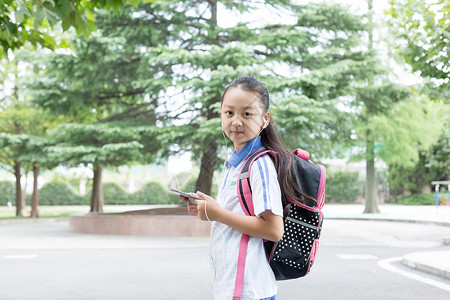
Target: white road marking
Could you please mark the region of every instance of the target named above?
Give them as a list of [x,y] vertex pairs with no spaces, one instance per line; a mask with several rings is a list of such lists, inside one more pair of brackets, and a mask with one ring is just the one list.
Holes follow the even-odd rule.
[[37,257],[37,255],[32,254],[30,255],[7,255],[2,257],[2,259],[33,259]]
[[338,257],[345,260],[372,260],[377,259],[379,258],[375,256],[370,254],[337,254]]
[[378,261],[378,265],[384,269],[389,271],[421,282],[447,291],[450,291],[450,285],[428,278],[412,273],[399,269],[391,265],[392,262],[400,261],[404,258],[400,257],[395,257],[391,258]]

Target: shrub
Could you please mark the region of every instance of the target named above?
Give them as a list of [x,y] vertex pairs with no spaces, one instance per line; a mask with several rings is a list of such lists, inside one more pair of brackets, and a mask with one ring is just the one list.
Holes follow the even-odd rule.
[[172,198],[168,194],[166,190],[160,183],[156,182],[150,182],[145,185],[138,191],[133,194],[133,199],[135,204],[169,204],[174,203]]
[[[109,182],[110,183],[102,183],[102,187],[104,200],[104,204],[109,205],[119,205],[134,204],[133,201],[132,196],[129,194],[118,184]],[[83,197],[84,201],[84,204],[90,205],[91,201],[92,193],[92,189],[89,189]]]
[[[128,204],[132,204],[133,200],[131,195],[126,192],[122,187],[115,183],[104,183],[103,186],[104,204],[115,204],[119,205]],[[92,190],[89,196],[89,200],[92,193]]]
[[[400,199],[396,202],[397,204],[406,205],[435,205],[435,194],[433,193],[431,194],[413,194],[409,196]],[[446,198],[440,195],[439,198],[439,203],[442,204],[446,202]]]
[[80,196],[64,183],[60,182],[51,182],[46,184],[40,189],[39,194],[39,205],[78,205],[82,204],[83,200],[81,196]]
[[358,172],[337,172],[335,173],[327,174],[326,183],[326,199],[329,201],[334,201],[342,203],[354,203],[357,199],[359,195],[359,191]]
[[6,205],[9,201],[13,203],[15,202],[15,198],[16,194],[15,189],[15,184],[14,182],[6,181],[1,181],[0,184],[0,205]]

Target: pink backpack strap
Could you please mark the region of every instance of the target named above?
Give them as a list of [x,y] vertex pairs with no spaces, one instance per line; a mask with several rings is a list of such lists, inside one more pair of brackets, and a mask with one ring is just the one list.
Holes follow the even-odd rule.
[[[254,216],[254,208],[252,198],[250,183],[250,175],[251,167],[254,161],[259,157],[267,153],[271,152],[270,150],[260,149],[252,154],[245,162],[240,172],[238,177],[237,192],[240,203],[245,214],[250,216]],[[234,294],[233,296],[233,300],[237,300],[241,297],[243,286],[246,257],[249,239],[250,238],[247,234],[242,234],[239,250]]]
[[310,156],[308,152],[299,148],[297,148],[297,149],[293,151],[293,154],[307,161],[308,161]]
[[254,161],[261,156],[268,153],[274,153],[270,150],[266,150],[263,148],[256,151],[251,155],[247,158],[239,174],[238,179],[237,189],[238,198],[240,202],[242,208],[245,214],[250,216],[254,216],[254,211],[250,183],[250,175],[252,166]]
[[243,287],[244,274],[245,268],[246,255],[249,239],[249,235],[243,234],[242,235],[239,250],[237,269],[235,284],[235,288],[233,298],[233,300],[239,300],[241,296]]
[[319,188],[317,200],[318,201],[318,205],[317,205],[320,210],[322,209],[325,203],[325,188],[326,174],[326,170],[324,166],[320,165],[319,166],[321,171]]

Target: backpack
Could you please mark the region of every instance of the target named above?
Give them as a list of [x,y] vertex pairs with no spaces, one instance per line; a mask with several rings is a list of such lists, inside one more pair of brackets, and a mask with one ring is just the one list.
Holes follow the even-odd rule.
[[[309,153],[301,149],[297,149],[293,152],[295,159],[292,165],[294,178],[303,192],[317,200],[317,206],[310,206],[303,204],[298,205],[290,202],[284,209],[285,213],[284,220],[284,234],[279,242],[264,241],[264,246],[268,262],[274,273],[276,280],[284,280],[302,277],[309,273],[316,257],[323,220],[323,214],[321,210],[324,204],[325,192],[326,170],[322,165],[312,163],[309,159]],[[238,197],[245,214],[254,216],[254,213],[250,182],[250,175],[253,162],[262,155],[268,154],[276,158],[276,152],[262,148],[253,153],[245,162],[239,175],[237,187]],[[239,299],[242,289],[246,255],[249,236],[243,234],[240,242],[234,299]]]

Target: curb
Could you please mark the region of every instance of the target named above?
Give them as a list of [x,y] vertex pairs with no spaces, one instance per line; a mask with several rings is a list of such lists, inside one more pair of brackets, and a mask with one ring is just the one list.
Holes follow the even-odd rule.
[[[432,252],[412,253],[404,255],[403,258],[402,263],[407,266],[415,269],[424,272],[442,277],[446,279],[450,279],[450,268],[444,268],[434,265],[432,262],[426,261],[426,258],[437,254],[446,253],[447,258],[450,252],[446,251],[442,252]],[[442,264],[442,262],[439,263]]]
[[22,218],[14,219],[16,218],[7,219],[9,218],[4,219],[0,219],[0,225],[20,224],[39,223],[54,223],[68,221],[70,217],[47,217],[31,218],[27,217],[26,218]]
[[382,217],[375,217],[353,216],[330,216],[324,215],[324,219],[346,220],[369,221],[375,221],[394,222],[413,223],[420,224],[424,224],[450,227],[450,221],[422,220],[413,219],[409,219]]

